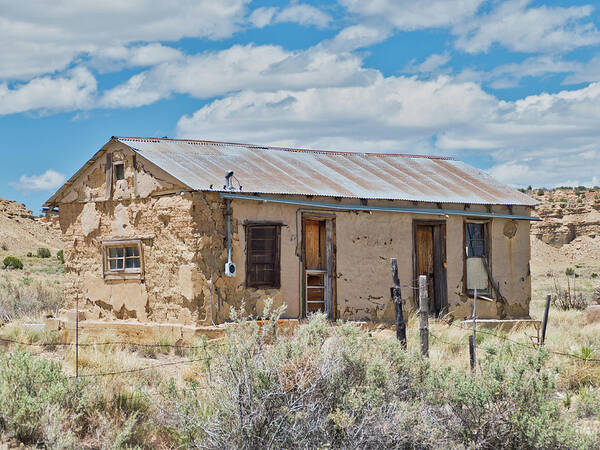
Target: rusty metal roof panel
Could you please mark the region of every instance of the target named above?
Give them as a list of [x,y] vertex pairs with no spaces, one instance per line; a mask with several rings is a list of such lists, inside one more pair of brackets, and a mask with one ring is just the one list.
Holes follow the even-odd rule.
[[497,181],[485,173],[462,162],[450,158],[400,154],[336,152],[256,146],[243,144],[206,141],[127,137],[117,139],[194,190],[206,190],[223,191],[225,172],[232,169],[245,193],[278,194],[293,194],[373,199],[384,199],[447,203],[526,205],[531,206],[538,204],[535,200]]

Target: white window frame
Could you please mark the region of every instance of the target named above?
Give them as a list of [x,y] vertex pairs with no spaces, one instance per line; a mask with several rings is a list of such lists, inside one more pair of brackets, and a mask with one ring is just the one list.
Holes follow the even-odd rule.
[[[105,280],[138,279],[144,279],[144,262],[143,247],[140,239],[131,239],[127,240],[111,240],[102,242],[103,275]],[[123,269],[110,269],[109,258],[109,249],[114,248],[119,248],[134,247],[134,246],[138,248],[138,252],[140,261],[140,268],[127,268],[125,263]]]

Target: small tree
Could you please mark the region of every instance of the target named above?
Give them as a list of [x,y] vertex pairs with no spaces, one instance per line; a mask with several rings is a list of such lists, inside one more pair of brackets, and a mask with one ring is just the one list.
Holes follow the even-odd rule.
[[49,249],[47,248],[38,248],[37,252],[37,256],[40,258],[49,258],[51,257],[51,253]]
[[63,264],[64,264],[64,252],[63,250],[59,250],[56,256],[60,263]]
[[3,260],[3,264],[5,268],[9,268],[21,270],[23,269],[23,264],[20,259],[17,258],[12,256],[8,256]]

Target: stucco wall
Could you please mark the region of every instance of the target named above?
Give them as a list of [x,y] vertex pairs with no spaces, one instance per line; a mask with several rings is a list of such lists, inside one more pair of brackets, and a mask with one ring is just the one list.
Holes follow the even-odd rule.
[[[76,297],[93,318],[133,318],[143,321],[168,322],[195,325],[221,322],[230,318],[231,308],[244,308],[244,313],[255,317],[261,315],[266,297],[272,297],[275,306],[286,304],[285,318],[297,318],[300,312],[300,250],[298,238],[301,234],[303,208],[299,206],[232,199],[232,234],[233,256],[238,272],[235,278],[224,277],[223,268],[227,258],[225,203],[216,192],[202,193],[188,191],[174,179],[138,156],[135,168],[132,151],[117,146],[107,149],[113,152],[113,159],[125,161],[125,180],[116,182],[107,200],[105,155],[101,155],[63,194],[60,203],[60,221],[65,242],[67,282],[65,292],[68,305],[73,307]],[[337,287],[336,318],[393,322],[394,311],[389,292],[391,283],[390,258],[398,258],[400,280],[403,285],[416,286],[413,271],[413,220],[445,220],[449,311],[457,318],[470,317],[473,301],[463,294],[464,218],[452,215],[447,217],[385,212],[327,211],[335,216]],[[481,301],[478,305],[480,317],[527,317],[531,293],[529,269],[529,222],[518,221],[515,234],[510,239],[505,232],[506,219],[494,219],[490,224],[492,273],[508,303]],[[250,289],[245,287],[245,223],[266,221],[281,223],[281,289]],[[141,239],[144,264],[144,280],[105,280],[102,271],[102,242],[116,239]],[[369,205],[416,207],[412,202],[369,201]],[[358,204],[359,200],[347,199],[315,198],[312,200],[345,204]],[[407,307],[412,306],[415,293],[413,289],[402,287]],[[528,208],[515,208],[514,214],[529,214]],[[507,207],[496,206],[492,211],[507,214]],[[465,209],[462,205],[443,205],[447,208]],[[472,211],[486,211],[485,207],[472,206]],[[437,205],[422,204],[422,208],[436,208]]]

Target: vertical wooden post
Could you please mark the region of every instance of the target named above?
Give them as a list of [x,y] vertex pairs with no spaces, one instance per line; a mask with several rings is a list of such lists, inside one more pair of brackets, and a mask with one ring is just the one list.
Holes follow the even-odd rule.
[[397,258],[391,258],[391,267],[394,286],[391,289],[391,298],[394,303],[395,311],[396,335],[402,346],[405,350],[407,348],[406,331],[406,325],[403,316],[401,293],[400,283],[398,273]]
[[551,294],[547,294],[546,299],[544,314],[542,326],[542,330],[541,345],[543,346],[545,342],[546,332],[548,319],[550,303],[551,301]]
[[473,323],[473,334],[471,338],[472,340],[472,344],[470,344],[470,349],[472,349],[471,360],[471,370],[475,372],[476,364],[476,329],[477,307],[477,290],[475,287],[474,291],[473,306],[473,315],[472,319]]
[[469,338],[469,345],[470,365],[471,370],[474,374],[476,366],[475,355],[474,343],[474,339],[472,335],[470,335]]
[[76,355],[75,356],[76,374],[76,378],[78,379],[78,333],[79,313],[79,309],[78,304],[79,300],[79,295],[77,295],[76,298],[76,319],[75,330],[76,334],[75,339],[75,344],[76,348],[75,351]]
[[428,306],[427,283],[427,277],[424,275],[419,275],[419,305],[420,327],[420,342],[422,355],[428,357],[428,349],[429,345],[428,332],[428,318],[429,310]]

